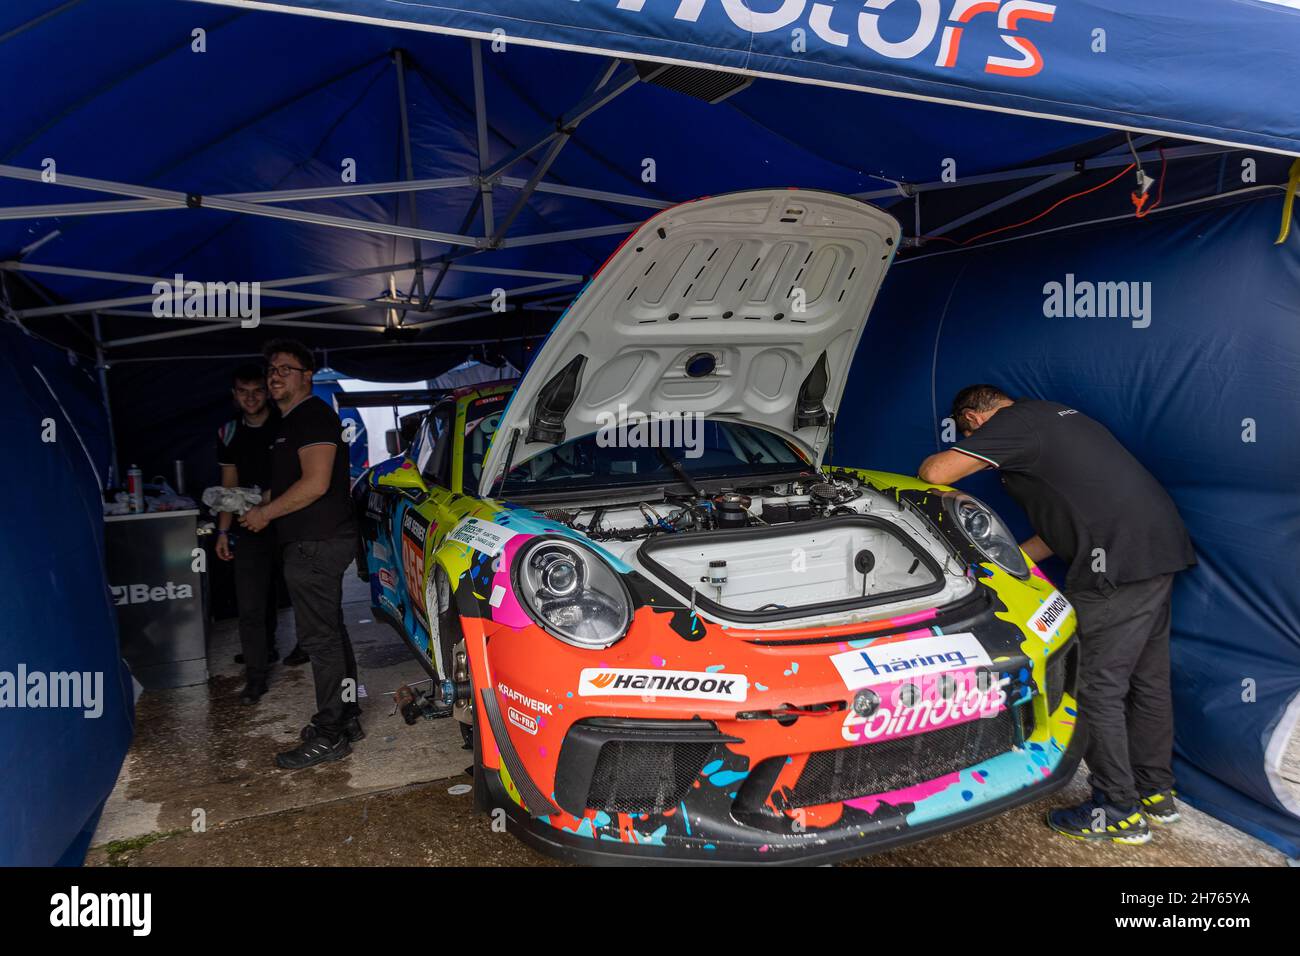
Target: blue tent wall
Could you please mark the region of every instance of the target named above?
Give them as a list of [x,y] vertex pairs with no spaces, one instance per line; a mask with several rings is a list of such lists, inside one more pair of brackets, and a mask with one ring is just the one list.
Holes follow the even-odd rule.
[[[1281,194],[1215,209],[1202,208],[896,263],[862,339],[843,407],[856,410],[837,423],[835,461],[913,474],[922,459],[942,447],[940,424],[957,389],[973,382],[997,382],[1014,395],[1060,400],[1102,421],[1170,489],[1196,545],[1200,566],[1180,576],[1175,593],[1173,655],[1177,728],[1176,769],[1189,800],[1295,855],[1300,854],[1300,820],[1280,803],[1263,771],[1266,739],[1300,684],[1300,477],[1300,235],[1275,248]],[[1148,328],[1136,328],[1126,319],[1044,317],[1044,286],[1071,273],[1079,280],[1151,282],[1152,319]],[[995,476],[985,472],[961,484],[996,507],[1022,536],[1029,531],[1023,512],[1003,494]],[[1256,423],[1257,441],[1243,442],[1243,419]]]
[[[101,715],[88,719],[79,708],[5,709],[0,712],[0,865],[79,864],[130,743],[134,717],[130,676],[121,659],[103,560],[103,524],[96,470],[105,475],[107,425],[87,371],[69,364],[65,354],[26,337],[12,325],[0,325],[0,431],[6,438],[7,466],[0,483],[0,605],[6,610],[0,633],[0,671],[16,674],[20,663],[30,672],[97,672],[102,674]],[[55,442],[42,441],[44,419],[53,419]]]

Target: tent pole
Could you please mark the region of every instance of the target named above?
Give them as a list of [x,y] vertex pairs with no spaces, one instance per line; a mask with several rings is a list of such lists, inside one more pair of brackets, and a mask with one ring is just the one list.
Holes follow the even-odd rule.
[[[0,261],[0,271],[26,272],[136,283],[150,285],[159,281],[170,281],[174,278],[30,263],[14,260]],[[262,289],[277,289],[377,274],[405,271],[415,268],[417,263],[407,262],[381,265],[329,273],[323,273],[261,281]],[[449,270],[525,278],[552,279],[569,278],[577,280],[583,278],[578,275],[535,270],[450,263]]]
[[[535,187],[536,191],[555,194],[657,209],[668,208],[676,203],[672,201],[559,184],[539,182]],[[517,189],[525,186],[527,182],[524,178],[509,176],[500,176],[496,181],[502,185]]]
[[[991,202],[924,234],[920,231],[919,217],[915,237],[922,241],[927,238],[944,236],[951,231],[986,215],[1079,175],[1081,169],[1076,167],[1055,174]],[[1115,157],[1127,156],[1132,147],[1141,148],[1158,139],[1154,136],[1143,136],[1095,156],[1083,159],[1084,168],[1097,165],[1096,160],[1102,156]]]
[[[133,305],[146,305],[154,303],[159,299],[158,295],[151,293],[139,295],[77,303],[71,303],[21,310],[16,314],[21,318],[25,319],[64,314],[70,315]],[[296,291],[285,291],[263,288],[260,293],[262,297],[300,301],[380,308],[392,305],[394,301],[385,296],[371,300]],[[399,300],[397,306],[405,304]]]
[[[156,200],[176,208],[206,208],[373,233],[408,238],[420,238],[456,246],[466,245],[478,246],[481,238],[398,226],[358,219],[223,199],[219,196],[204,196],[85,177],[60,174],[57,185]],[[8,165],[0,165],[0,177],[33,182],[41,182],[42,172]]]
[[553,129],[531,144],[518,147],[505,157],[492,165],[483,175],[494,178],[520,160],[546,145],[560,135],[563,130],[577,124],[620,94],[630,85],[639,81],[639,76],[634,67],[628,67],[629,76],[625,81],[607,89],[603,81],[576,105],[555,121]]
[[[482,65],[481,40],[470,39],[476,132],[477,191],[459,229],[463,233],[467,232],[479,210],[483,211],[484,229],[484,238],[491,235],[493,218],[492,193],[492,180],[484,176],[484,169],[488,161],[490,146]],[[439,290],[451,265],[450,250],[443,260],[435,278],[422,298],[420,305],[421,312],[427,309]]]
[[[415,180],[410,133],[403,50],[399,49],[394,50],[394,62],[397,81],[399,116],[405,168],[405,178],[409,181]],[[421,265],[415,268],[414,285],[407,298],[423,297],[424,289],[424,274]],[[410,223],[414,228],[419,226],[416,197],[414,191],[408,194]],[[418,263],[423,260],[420,239],[412,237],[412,249],[414,260]]]
[[483,213],[484,226],[483,233],[485,238],[491,236],[494,231],[492,184],[491,178],[485,172],[489,159],[490,145],[487,128],[487,112],[484,83],[481,42],[477,39],[470,39],[476,124],[477,160],[479,178],[480,202]]
[[116,486],[119,480],[118,457],[107,373],[108,368],[104,353],[100,317],[97,312],[92,312],[93,335],[95,348],[95,361],[104,409],[106,414],[110,451],[110,465],[106,488]]
[[[981,251],[993,246],[1031,239],[1066,231],[1097,225],[1127,221],[1135,222],[1135,216],[1131,211],[1117,215],[1070,223],[971,245],[948,248],[897,259],[894,266],[896,268],[937,256],[944,256]],[[1150,215],[1159,215],[1180,209],[1242,197],[1249,194],[1275,191],[1284,192],[1286,187],[1280,184],[1266,184],[1248,187],[1220,194],[1213,194],[1187,201],[1160,206],[1151,211]]]
[[[919,213],[916,239],[923,241],[928,238],[943,236],[949,232],[990,213],[1073,178],[1078,174],[1072,170],[1054,175],[1009,194],[980,207],[939,227],[922,234],[919,230]],[[917,196],[919,202],[919,192]]]
[[[639,75],[633,70],[616,88],[606,92],[605,97],[597,106],[576,116],[559,131],[554,141],[525,184],[507,216],[497,227],[492,236],[490,246],[495,247],[500,244],[509,228],[522,211],[536,188],[584,118],[598,108],[639,82]],[[611,61],[593,86],[592,94],[599,93],[614,75],[618,67],[618,61]]]
[[[209,353],[199,354],[117,358],[112,361],[114,365],[137,363],[184,360],[197,360],[204,361],[260,358],[262,354],[255,352],[215,354]],[[402,344],[404,349],[429,347],[438,348],[445,348],[450,346],[496,344],[507,342],[528,341],[538,337],[534,336],[509,336],[484,339],[444,340],[425,342],[414,341]],[[379,349],[392,350],[391,341],[380,344],[334,347],[327,350],[331,353],[374,350]]]
[[[389,194],[410,193],[448,188],[461,188],[474,184],[474,177],[460,176],[421,180],[410,179],[402,183],[364,184],[263,192],[221,194],[205,198],[205,202],[224,201],[258,204]],[[186,208],[176,202],[159,199],[130,199],[24,206],[0,207],[0,220],[111,214],[173,210]]]
[[[951,182],[940,181],[908,185],[910,190],[929,192],[1004,181],[1036,178],[1063,172],[1079,172],[1076,161],[1068,161],[984,174],[966,176]],[[1241,151],[1240,148],[1205,145],[1188,145],[1164,150],[1164,158],[1169,160]],[[1086,171],[1127,165],[1133,161],[1126,148],[1122,154],[1106,155],[1084,159]],[[898,191],[896,187],[853,194],[853,198],[865,200],[898,197]],[[1159,150],[1138,153],[1143,162],[1161,160]]]
[[630,233],[644,224],[641,220],[637,222],[545,233],[531,234],[502,239],[501,247],[511,247],[569,241],[578,239]]

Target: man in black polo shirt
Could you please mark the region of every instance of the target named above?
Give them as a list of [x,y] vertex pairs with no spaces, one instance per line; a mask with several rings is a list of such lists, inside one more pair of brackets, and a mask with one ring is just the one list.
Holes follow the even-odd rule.
[[998,468],[1008,493],[1024,508],[1037,534],[1020,546],[1036,562],[1055,554],[1069,565],[1064,592],[1077,613],[1080,638],[1079,703],[1087,734],[1085,759],[1091,772],[1092,799],[1077,807],[1050,811],[1047,822],[1054,830],[1078,838],[1140,844],[1150,839],[1149,822],[1172,823],[1180,819],[1173,798],[1172,750],[1173,726],[1169,663],[1170,599],[1174,573],[1196,564],[1191,542],[1173,501],[1153,476],[1099,423],[1072,408],[1051,401],[1014,400],[992,385],[971,385],[954,399],[951,417],[966,439],[924,461],[917,473],[926,482],[949,485],[983,468]]
[[[239,629],[242,653],[235,659],[246,668],[246,685],[241,694],[241,703],[253,705],[266,693],[269,665],[280,658],[275,647],[276,585],[279,564],[274,530],[230,532],[233,516],[230,512],[219,512],[216,552],[221,561],[234,561],[234,582],[239,614]],[[260,366],[244,365],[233,372],[232,395],[241,414],[224,425],[218,432],[217,454],[222,486],[269,489],[271,477],[270,449],[278,431],[279,414],[268,401],[265,374]]]
[[301,745],[276,757],[279,767],[297,769],[345,757],[351,752],[350,742],[364,737],[359,719],[357,667],[342,613],[342,578],[355,553],[356,524],[349,492],[347,447],[337,413],[311,392],[315,362],[309,350],[296,341],[279,338],[265,348],[269,392],[281,411],[280,433],[272,446],[270,502],[247,511],[240,524],[259,531],[273,521],[282,549],[285,579],[293,602],[298,639],[311,660],[318,710],[303,730]]

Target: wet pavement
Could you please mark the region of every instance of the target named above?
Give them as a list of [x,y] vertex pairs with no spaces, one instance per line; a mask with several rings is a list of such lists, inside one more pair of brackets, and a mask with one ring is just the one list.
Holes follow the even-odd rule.
[[[274,666],[270,693],[252,708],[240,705],[241,668],[232,662],[239,645],[233,620],[215,625],[209,657],[213,676],[208,685],[142,694],[138,704],[136,738],[100,823],[86,864],[151,866],[350,865],[530,866],[555,865],[474,811],[466,770],[472,762],[453,720],[421,720],[409,727],[395,710],[392,695],[400,685],[424,680],[427,676],[392,628],[371,619],[367,588],[350,573],[345,582],[345,612],[365,690],[363,724],[367,736],[346,760],[292,773],[273,766],[274,753],[292,748],[314,708],[310,667]],[[1055,836],[1042,823],[1046,808],[1083,800],[1088,791],[1082,773],[1069,787],[1045,801],[922,843],[844,865],[884,866],[1281,866],[1285,857],[1264,844],[1182,804],[1184,821],[1159,831],[1146,846],[1090,845]],[[278,642],[283,654],[293,646],[292,612],[281,612]]]

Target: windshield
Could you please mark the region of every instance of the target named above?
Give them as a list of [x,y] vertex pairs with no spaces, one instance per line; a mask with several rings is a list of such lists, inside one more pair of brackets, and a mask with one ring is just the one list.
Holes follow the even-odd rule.
[[633,430],[594,433],[560,444],[511,469],[501,488],[501,494],[554,491],[579,481],[588,488],[682,483],[668,462],[676,459],[694,481],[742,477],[757,473],[800,471],[809,465],[792,445],[775,434],[753,426],[733,422],[708,420],[693,422],[691,428],[667,430],[654,437],[659,447],[645,447],[644,436]]
[[463,446],[463,470],[462,489],[468,491],[478,489],[482,468],[482,463],[497,429],[502,412],[510,396],[509,391],[476,399],[467,406],[465,412],[465,434]]

